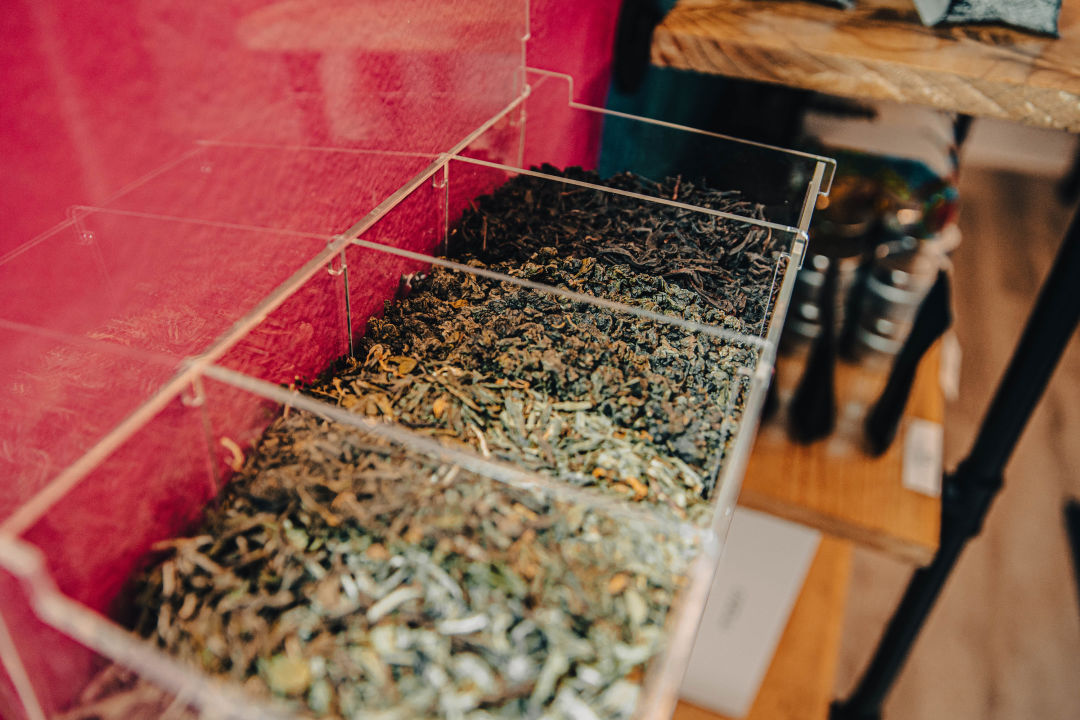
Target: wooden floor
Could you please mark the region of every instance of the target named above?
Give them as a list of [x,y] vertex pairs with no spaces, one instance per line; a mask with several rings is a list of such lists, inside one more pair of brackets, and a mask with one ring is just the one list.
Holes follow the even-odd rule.
[[[965,552],[885,708],[888,720],[991,720],[1080,718],[1080,611],[1062,521],[1062,504],[1067,495],[1080,497],[1080,340],[1074,337],[1008,468],[1005,488],[992,510],[983,533]],[[961,180],[963,244],[954,256],[957,330],[964,352],[959,399],[949,405],[946,415],[946,465],[951,468],[967,449],[1071,215],[1055,203],[1051,180],[968,168]],[[842,695],[853,685],[908,577],[909,568],[878,553],[859,549],[856,553],[835,691]]]

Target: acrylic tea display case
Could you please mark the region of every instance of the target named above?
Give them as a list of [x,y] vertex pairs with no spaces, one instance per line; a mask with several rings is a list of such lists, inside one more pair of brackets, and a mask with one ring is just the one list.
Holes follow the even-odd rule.
[[[560,640],[558,621],[545,631],[550,648],[524,681],[535,687],[548,664],[551,687],[531,698],[527,714],[663,717],[670,713],[747,460],[814,202],[831,181],[831,161],[614,113],[576,102],[573,77],[527,66],[528,7],[512,3],[407,3],[352,6],[284,3],[216,10],[220,32],[207,38],[161,14],[149,35],[188,44],[260,81],[246,85],[239,113],[229,78],[162,73],[175,96],[208,98],[223,110],[184,118],[163,163],[97,203],[71,206],[66,221],[0,258],[0,354],[5,376],[0,462],[11,490],[0,507],[0,707],[5,717],[293,717],[317,712],[311,690],[269,696],[211,669],[211,659],[176,658],[124,627],[138,614],[130,578],[178,537],[190,537],[274,424],[303,416],[399,467],[425,467],[441,493],[420,505],[384,497],[393,514],[430,529],[451,515],[522,506],[538,521],[528,549],[555,571],[536,601],[551,619],[573,612],[577,635]],[[724,321],[669,306],[614,280],[564,283],[532,262],[481,264],[454,254],[464,223],[484,197],[517,178],[527,178],[538,195],[584,199],[595,214],[608,205],[673,215],[691,242],[710,236],[721,226],[737,237],[767,238],[768,266],[748,303],[727,310]],[[520,427],[503,412],[473,410],[456,426],[441,413],[416,414],[446,397],[453,406],[470,379],[491,369],[480,351],[434,360],[380,356],[380,318],[418,303],[416,289],[433,282],[505,298],[537,327],[554,365],[533,367],[537,386],[484,386],[499,407],[524,402]],[[491,709],[468,690],[479,682],[430,669],[421,685],[400,685],[394,705],[336,684],[328,712],[350,717],[460,716]],[[599,408],[651,401],[625,388],[681,380],[667,407],[687,415],[678,436],[699,458],[688,463],[647,434],[634,439]],[[403,392],[372,401],[304,390],[334,362],[348,357]],[[661,183],[611,188],[605,179],[628,170],[653,180],[673,177],[739,192],[740,204],[727,211],[693,205]],[[669,353],[673,374],[656,380],[646,366],[596,360],[589,348],[622,327],[643,358]],[[589,396],[544,400],[569,377],[610,365],[621,372],[619,388],[589,384]],[[597,580],[583,591],[596,601],[578,607],[566,595],[579,576],[558,575],[565,564]],[[413,578],[420,603],[450,603],[422,573]],[[557,423],[555,458],[530,433],[542,423]],[[618,642],[590,638],[588,628],[628,622]],[[476,531],[478,546],[504,552],[504,539],[485,525]],[[424,541],[420,528],[390,547],[404,559]],[[589,447],[600,436],[625,439],[607,456]],[[320,659],[311,684],[345,671]],[[444,335],[469,348],[449,309]],[[553,167],[595,167],[597,175],[562,177]],[[487,657],[492,674],[525,660]],[[499,343],[515,333],[486,316]],[[465,295],[438,306],[471,312]],[[312,524],[326,519],[312,506],[298,510]],[[622,462],[646,456],[649,468],[627,469]],[[373,628],[385,617],[368,606],[366,618]],[[444,608],[443,622],[471,619]],[[500,611],[498,602],[484,608],[488,624]],[[528,351],[518,343],[507,362]]]

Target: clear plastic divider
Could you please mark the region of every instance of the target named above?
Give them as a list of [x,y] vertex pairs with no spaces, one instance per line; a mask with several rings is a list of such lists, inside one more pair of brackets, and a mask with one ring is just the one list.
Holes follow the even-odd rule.
[[807,231],[809,216],[805,209],[811,207],[819,194],[828,194],[836,161],[823,156],[745,141],[736,138],[574,102],[572,77],[532,68],[528,69],[529,93],[521,108],[511,113],[508,121],[484,133],[460,152],[461,156],[493,161],[523,169],[549,165],[556,167],[581,166],[605,180],[628,172],[644,178],[637,191],[662,200],[678,200],[681,189],[684,201],[692,204],[696,187],[728,192],[729,213]]
[[199,151],[164,173],[114,199],[106,208],[185,219],[226,222],[240,225],[323,234],[344,232],[436,159],[433,153],[383,152],[300,146],[280,146],[241,142],[209,141],[201,143]]

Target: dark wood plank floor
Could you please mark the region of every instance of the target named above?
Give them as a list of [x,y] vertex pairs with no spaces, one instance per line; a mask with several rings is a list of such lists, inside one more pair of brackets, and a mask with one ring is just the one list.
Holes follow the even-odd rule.
[[[888,720],[1000,720],[1080,718],[1080,603],[1072,576],[1061,509],[1066,496],[1080,497],[1080,340],[1074,337],[1006,472],[1006,486],[992,510],[984,532],[964,553],[885,708]],[[1043,277],[1047,272],[1072,212],[1055,203],[1052,180],[969,168],[961,179],[963,245],[954,255],[957,332],[964,352],[959,397],[946,412],[946,463],[949,468],[967,451]],[[852,687],[908,577],[909,568],[870,551],[857,551],[837,679],[838,695]]]

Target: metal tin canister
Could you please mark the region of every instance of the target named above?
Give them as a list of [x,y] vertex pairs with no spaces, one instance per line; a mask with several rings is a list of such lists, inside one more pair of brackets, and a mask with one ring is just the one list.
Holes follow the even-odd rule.
[[849,175],[836,178],[830,197],[819,199],[818,212],[810,232],[809,252],[797,276],[781,346],[784,351],[794,351],[812,341],[821,331],[821,295],[826,273],[832,264],[837,264],[837,278],[834,302],[835,333],[839,332],[844,320],[846,299],[856,279],[861,257],[865,252],[878,217],[876,202],[879,189],[871,179],[860,176]]
[[809,255],[797,276],[788,319],[785,326],[784,349],[791,349],[810,341],[818,335],[821,329],[820,323],[821,309],[819,304],[822,285],[830,264],[838,263],[837,290],[834,300],[835,308],[834,316],[835,322],[834,332],[839,332],[844,320],[845,299],[854,283],[859,265],[858,257],[832,258],[819,254]]
[[866,274],[854,335],[854,353],[857,358],[890,357],[898,352],[910,331],[912,321],[921,303],[932,284],[942,261],[941,253],[920,243],[916,250],[895,254],[884,254],[874,258]]

